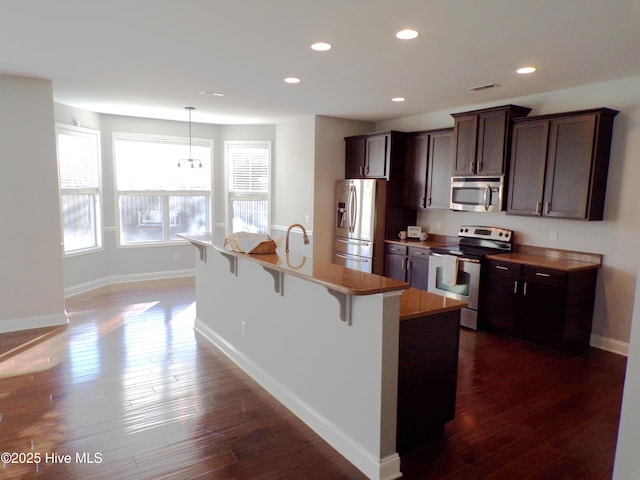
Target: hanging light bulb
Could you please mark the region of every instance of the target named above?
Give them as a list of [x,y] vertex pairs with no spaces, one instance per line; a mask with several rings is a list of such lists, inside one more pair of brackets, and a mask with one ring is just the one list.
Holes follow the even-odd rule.
[[[188,123],[189,125],[189,157],[187,160],[190,164],[193,169],[195,161],[192,156],[192,129],[191,114],[195,107],[186,106],[185,108],[189,113]],[[202,164],[201,160],[197,160],[199,164],[199,168],[202,168]],[[181,168],[181,160],[179,160],[177,166]]]

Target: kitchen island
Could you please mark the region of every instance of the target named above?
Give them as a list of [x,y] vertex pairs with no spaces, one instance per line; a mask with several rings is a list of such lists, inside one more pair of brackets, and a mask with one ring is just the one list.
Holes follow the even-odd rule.
[[[272,254],[245,254],[224,249],[224,238],[202,235],[184,237],[197,248],[196,273],[196,331],[219,348],[256,381],[371,479],[390,479],[401,477],[399,450],[408,449],[441,433],[455,406],[455,379],[457,364],[459,311],[466,304],[410,288],[408,284],[391,279],[312,260],[299,254],[278,251]],[[445,399],[433,405],[422,403],[435,384]],[[440,338],[432,331],[437,326]],[[402,441],[405,431],[408,442]],[[416,425],[426,430],[416,431]]]

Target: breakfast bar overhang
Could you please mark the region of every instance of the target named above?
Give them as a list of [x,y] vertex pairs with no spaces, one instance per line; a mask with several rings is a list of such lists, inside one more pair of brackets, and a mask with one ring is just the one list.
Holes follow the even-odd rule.
[[[399,422],[398,411],[406,402],[408,412],[424,390],[434,385],[416,385],[415,389],[407,388],[407,382],[413,382],[412,368],[420,378],[428,378],[433,366],[424,367],[419,364],[428,354],[414,340],[423,336],[429,338],[428,325],[438,325],[438,335],[447,328],[446,342],[439,338],[437,349],[448,343],[449,376],[439,373],[434,377],[448,379],[442,389],[454,388],[446,409],[452,414],[455,403],[455,378],[457,363],[459,313],[464,303],[413,289],[405,283],[327,263],[315,262],[309,257],[282,251],[268,254],[246,254],[225,249],[224,239],[207,235],[185,236],[196,248],[196,309],[195,330],[222,351],[251,377],[371,479],[393,479],[401,476],[397,436]],[[404,360],[400,325],[405,321],[407,326],[407,342],[412,343],[409,361]],[[416,392],[411,401],[403,400],[403,392]],[[399,370],[404,363],[408,366],[399,384]],[[444,421],[438,420],[435,430],[444,430]]]

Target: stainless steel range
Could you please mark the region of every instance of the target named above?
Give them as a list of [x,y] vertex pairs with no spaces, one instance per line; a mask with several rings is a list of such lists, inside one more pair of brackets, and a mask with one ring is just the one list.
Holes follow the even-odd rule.
[[478,298],[480,283],[481,261],[484,256],[493,253],[507,252],[512,251],[513,231],[494,227],[478,226],[461,226],[458,233],[459,242],[458,246],[433,247],[430,252],[428,283],[428,291],[467,302],[468,307],[461,312],[461,325],[468,328],[477,329],[477,320]]

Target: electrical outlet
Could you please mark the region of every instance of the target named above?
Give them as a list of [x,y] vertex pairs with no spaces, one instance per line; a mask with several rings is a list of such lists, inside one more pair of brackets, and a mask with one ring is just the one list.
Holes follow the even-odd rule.
[[436,221],[436,230],[439,231],[441,230],[442,226],[442,225],[441,221]]
[[549,238],[551,242],[556,243],[558,240],[558,232],[556,231],[550,231],[550,236]]
[[310,215],[308,214],[306,214],[305,219],[305,223],[308,225],[310,222]]
[[180,257],[180,254],[178,253],[174,253],[173,258],[173,259],[175,262],[179,261]]
[[241,333],[244,337],[246,334],[246,323],[245,321],[241,321]]

